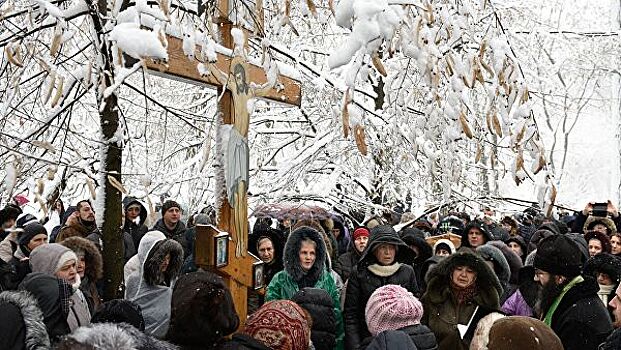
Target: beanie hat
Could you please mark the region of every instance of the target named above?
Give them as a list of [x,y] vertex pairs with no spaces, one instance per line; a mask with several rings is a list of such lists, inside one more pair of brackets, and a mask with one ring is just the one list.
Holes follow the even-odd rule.
[[30,224],[34,223],[38,223],[38,219],[33,215],[28,213],[22,213],[17,217],[14,228],[5,231],[12,232],[23,232],[25,227]]
[[567,277],[573,277],[577,276],[581,273],[582,257],[580,250],[576,243],[570,238],[563,235],[554,235],[545,238],[539,243],[534,260],[534,267],[555,275],[561,275]]
[[131,325],[144,333],[145,323],[142,313],[141,307],[135,302],[123,299],[112,299],[102,304],[92,318],[90,323],[126,323]]
[[164,202],[161,208],[161,214],[163,215],[170,209],[175,207],[181,210],[181,207],[176,201],[172,200],[168,200]]
[[611,253],[612,246],[609,238],[606,234],[596,231],[590,231],[585,233],[584,238],[588,245],[588,242],[592,239],[600,240],[602,248],[602,252],[609,253]]
[[310,342],[310,327],[304,310],[294,302],[287,300],[277,300],[268,302],[248,318],[245,328],[243,332],[262,343],[271,349],[276,350],[308,350]]
[[357,238],[362,237],[364,236],[369,237],[370,233],[368,229],[365,227],[359,227],[354,230],[353,237],[354,242]]
[[368,300],[365,310],[366,323],[370,333],[374,336],[383,331],[388,330],[397,330],[409,326],[419,324],[423,314],[423,307],[420,301],[404,288],[398,285],[385,285],[375,290]]
[[51,244],[46,244],[36,247],[30,254],[30,258],[29,262],[33,272],[40,272],[54,276],[59,269],[63,266],[63,264],[72,259],[78,261],[76,254],[68,248],[60,244],[53,243]]
[[27,225],[24,230],[18,237],[18,245],[23,246],[28,245],[31,239],[33,239],[36,235],[43,234],[47,236],[47,232],[44,226],[37,222]]

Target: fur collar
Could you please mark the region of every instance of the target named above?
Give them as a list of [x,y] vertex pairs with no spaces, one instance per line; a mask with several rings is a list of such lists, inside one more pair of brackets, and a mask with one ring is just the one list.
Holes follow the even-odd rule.
[[38,305],[37,301],[29,292],[23,291],[7,291],[0,294],[0,303],[10,303],[16,306],[20,309],[25,327],[26,333],[25,345],[27,350],[45,350],[50,348],[50,342],[45,325],[43,314]]
[[[326,267],[327,253],[326,246],[319,232],[310,227],[302,226],[291,233],[285,245],[284,260],[284,269],[297,284],[304,279],[308,283],[318,281],[323,271]],[[316,243],[316,259],[314,264],[309,271],[304,271],[301,266],[299,260],[299,251],[301,247],[301,242],[306,239],[310,239]]]
[[386,266],[381,265],[377,264],[372,264],[367,267],[369,271],[376,275],[380,277],[387,277],[391,276],[397,272],[401,266],[401,264],[399,263],[394,263],[394,264]]

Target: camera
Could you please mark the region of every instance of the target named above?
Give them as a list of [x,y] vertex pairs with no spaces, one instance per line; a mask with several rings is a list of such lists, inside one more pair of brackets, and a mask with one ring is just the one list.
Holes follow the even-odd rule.
[[593,205],[592,216],[607,217],[608,215],[608,204],[606,203],[594,203]]

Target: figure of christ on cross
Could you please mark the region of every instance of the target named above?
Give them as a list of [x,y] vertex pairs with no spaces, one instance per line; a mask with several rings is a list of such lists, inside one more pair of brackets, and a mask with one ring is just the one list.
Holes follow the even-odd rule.
[[247,139],[249,123],[248,101],[253,98],[265,96],[272,87],[269,83],[257,88],[253,86],[247,81],[248,69],[245,59],[240,56],[235,56],[231,61],[228,75],[221,71],[212,63],[205,64],[211,74],[232,93],[234,108],[234,121],[229,133],[224,156],[224,167],[228,204],[233,208],[235,229],[233,239],[237,242],[236,249],[236,257],[245,256],[247,249],[248,220],[247,205],[247,192],[249,181],[249,148]]

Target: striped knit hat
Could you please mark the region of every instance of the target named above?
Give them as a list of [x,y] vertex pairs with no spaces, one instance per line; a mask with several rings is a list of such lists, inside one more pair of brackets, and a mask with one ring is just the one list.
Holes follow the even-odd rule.
[[404,288],[398,285],[386,285],[375,290],[369,299],[366,306],[365,312],[366,322],[370,333],[374,336],[386,330],[397,330],[409,326],[419,324],[423,314],[423,307],[420,301]]

